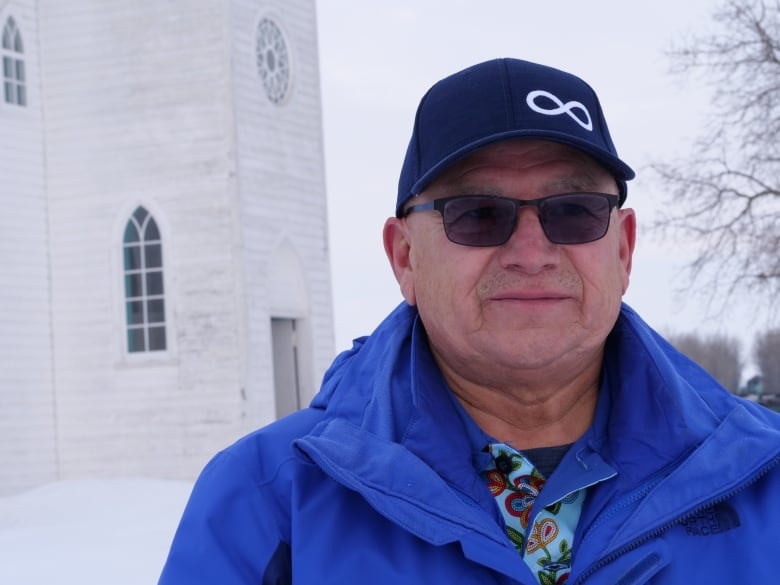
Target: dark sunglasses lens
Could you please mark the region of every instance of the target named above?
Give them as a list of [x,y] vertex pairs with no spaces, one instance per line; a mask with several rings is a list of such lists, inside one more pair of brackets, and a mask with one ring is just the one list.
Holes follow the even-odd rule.
[[472,197],[466,196],[450,199],[445,205],[442,212],[444,226],[447,237],[455,243],[471,246],[497,246],[506,242],[514,229],[517,212],[515,204],[510,200],[495,198],[487,196],[478,196]]
[[549,240],[558,244],[578,244],[591,242],[600,239],[606,234],[609,224],[611,208],[608,199],[596,194],[579,193],[551,197],[541,202],[539,210],[541,224]]

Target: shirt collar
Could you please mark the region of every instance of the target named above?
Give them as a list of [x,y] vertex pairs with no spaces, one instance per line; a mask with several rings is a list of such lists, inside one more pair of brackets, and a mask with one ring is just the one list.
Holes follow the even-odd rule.
[[[609,384],[606,376],[602,376],[600,381],[599,394],[593,420],[590,426],[582,436],[573,445],[560,464],[568,466],[577,461],[581,467],[589,467],[594,463],[593,456],[597,458],[600,471],[597,475],[603,479],[607,476],[614,475],[614,470],[603,462],[598,454],[605,441],[611,403]],[[451,390],[447,393],[461,422],[471,450],[474,469],[479,472],[488,466],[492,458],[486,450],[488,444],[496,442],[496,438],[483,431],[468,413]]]

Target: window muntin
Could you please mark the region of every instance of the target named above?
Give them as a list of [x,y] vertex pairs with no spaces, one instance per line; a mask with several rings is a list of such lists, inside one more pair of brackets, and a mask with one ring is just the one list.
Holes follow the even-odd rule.
[[126,224],[123,241],[124,285],[125,293],[124,297],[127,338],[127,349],[129,353],[161,351],[167,350],[162,247],[161,236],[156,222],[144,207],[138,206]]
[[4,25],[2,33],[2,41],[0,45],[0,54],[2,58],[3,93],[5,102],[20,106],[26,106],[27,102],[25,62],[23,56],[24,51],[21,34],[13,17],[9,17]]

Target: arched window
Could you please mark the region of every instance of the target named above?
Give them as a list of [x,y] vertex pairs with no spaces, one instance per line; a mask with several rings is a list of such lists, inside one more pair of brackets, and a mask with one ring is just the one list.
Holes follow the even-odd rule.
[[27,102],[25,66],[23,55],[23,46],[21,34],[13,17],[9,17],[4,25],[2,33],[2,41],[0,51],[2,58],[4,97],[6,103],[25,106]]
[[166,349],[166,326],[163,275],[162,243],[157,223],[144,207],[139,206],[133,213],[126,225],[123,238],[125,306],[128,352],[140,352],[161,351]]

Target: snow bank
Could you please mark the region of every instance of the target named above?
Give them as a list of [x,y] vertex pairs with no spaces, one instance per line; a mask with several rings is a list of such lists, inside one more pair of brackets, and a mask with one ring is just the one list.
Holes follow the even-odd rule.
[[140,480],[91,480],[58,482],[18,495],[0,498],[0,584],[21,585],[155,585],[175,530],[192,486],[190,482]]

